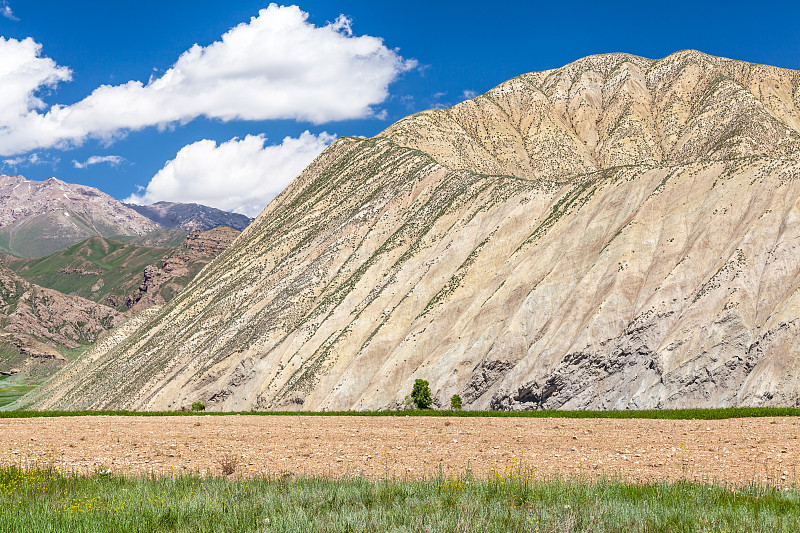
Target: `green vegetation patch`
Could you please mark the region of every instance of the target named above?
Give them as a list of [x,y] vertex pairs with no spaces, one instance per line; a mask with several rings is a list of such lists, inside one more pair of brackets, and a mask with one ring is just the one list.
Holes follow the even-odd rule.
[[141,284],[142,271],[147,265],[159,264],[169,249],[161,247],[148,247],[100,237],[94,237],[47,256],[36,258],[3,257],[3,261],[5,265],[30,282],[68,294],[77,295],[103,304],[110,295],[119,301],[118,310],[126,310],[124,303],[127,295]]
[[1,408],[14,402],[30,391],[37,387],[35,385],[18,383],[4,376],[0,376],[0,408]]
[[776,408],[745,407],[741,408],[658,410],[594,411],[583,410],[579,411],[546,410],[536,411],[483,411],[461,410],[434,410],[430,409],[389,411],[264,411],[238,412],[205,412],[201,415],[188,411],[133,411],[117,410],[95,411],[39,411],[23,410],[0,412],[0,418],[58,417],[63,416],[221,416],[244,415],[271,416],[430,416],[448,417],[509,417],[532,418],[599,418],[622,419],[716,420],[735,418],[800,416],[800,408]]
[[372,481],[361,478],[236,478],[183,476],[162,478],[115,476],[102,469],[90,476],[63,475],[50,468],[27,470],[6,466],[0,470],[0,522],[5,532],[83,531],[102,532],[376,532],[420,531],[431,532],[477,531],[486,532],[626,531],[631,533],[661,531],[680,532],[794,532],[800,530],[800,490],[758,486],[737,488],[686,482],[649,484],[632,484],[611,480],[534,482],[524,476],[500,474],[483,481],[468,476],[444,476],[418,481],[395,479]]

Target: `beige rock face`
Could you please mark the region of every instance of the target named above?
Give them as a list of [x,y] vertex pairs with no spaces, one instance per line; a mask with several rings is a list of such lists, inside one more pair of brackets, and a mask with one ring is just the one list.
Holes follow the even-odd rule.
[[468,408],[497,409],[583,408],[602,409],[752,405],[798,405],[800,381],[800,73],[684,51],[657,61],[619,54],[588,57],[557,70],[523,75],[455,108],[423,112],[400,121],[373,139],[342,138],[331,146],[172,302],[89,358],[73,364],[27,401],[37,408],[180,409],[199,399],[215,410],[280,409],[375,409],[397,406],[418,378],[428,379],[438,406],[458,392]]

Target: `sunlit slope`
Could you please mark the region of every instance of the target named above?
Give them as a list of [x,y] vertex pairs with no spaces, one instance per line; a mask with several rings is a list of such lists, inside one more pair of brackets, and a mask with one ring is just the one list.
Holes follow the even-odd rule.
[[447,109],[435,109],[413,115],[389,127],[381,135],[391,137],[401,145],[422,149],[450,168],[466,168],[490,174],[511,174],[532,179],[566,180],[593,171],[629,164],[677,165],[704,159],[722,159],[760,155],[778,156],[796,153],[800,144],[800,74],[795,71],[725,59],[687,50],[656,61],[626,54],[610,54],[586,57],[559,69],[521,75],[480,96]]
[[37,408],[102,408],[179,409],[199,400],[212,409],[375,409],[395,406],[408,394],[415,378],[427,379],[440,406],[458,392],[468,408],[628,408],[798,404],[800,355],[796,342],[800,316],[800,176],[797,73],[685,52],[657,61],[616,54],[586,58],[561,69],[519,77],[470,102],[404,119],[374,139],[341,139],[332,145],[176,298],[129,335],[118,335],[84,360],[78,361],[27,401]]

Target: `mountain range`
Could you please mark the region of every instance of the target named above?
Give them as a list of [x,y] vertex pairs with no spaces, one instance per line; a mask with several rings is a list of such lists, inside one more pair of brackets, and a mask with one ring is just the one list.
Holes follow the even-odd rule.
[[16,255],[31,257],[47,255],[92,236],[140,236],[161,229],[157,223],[125,207],[122,203],[92,187],[70,184],[54,178],[43,181],[28,180],[21,176],[4,176],[0,177],[0,249]]
[[628,409],[798,404],[800,397],[800,176],[800,72],[684,51],[656,60],[624,54],[592,55],[558,69],[521,75],[453,108],[429,110],[403,119],[372,138],[340,138],[330,146],[173,300],[111,335],[22,401],[36,409],[186,409],[196,400],[215,410],[333,410],[398,408],[417,378],[429,380],[437,407],[457,393],[471,409]]
[[192,277],[234,240],[239,231],[224,225],[229,223],[241,228],[249,224],[250,218],[196,204],[161,203],[150,209],[145,206],[136,206],[144,215],[95,188],[69,183],[53,178],[42,181],[28,180],[21,176],[0,176],[0,347],[0,374],[35,382],[48,377],[104,334],[124,320],[125,316],[169,300],[182,290]]
[[[150,245],[174,244],[176,237],[182,238],[190,231],[207,230],[224,225],[240,230],[251,222],[248,217],[197,204],[187,204],[160,202],[151,206],[124,204],[95,188],[66,182],[53,178],[42,181],[28,180],[21,176],[0,175],[0,251],[23,257],[43,257],[93,237],[136,239],[148,236]],[[179,231],[164,231],[175,227]]]
[[167,247],[152,247],[100,237],[93,237],[59,252],[40,258],[22,258],[10,255],[0,255],[0,299],[3,303],[0,307],[0,374],[13,375],[19,374],[30,380],[36,381],[49,376],[68,362],[67,354],[77,354],[129,316],[148,308],[162,305],[175,297],[205,265],[227,248],[240,232],[226,226],[220,226],[207,231],[193,231],[176,245]]
[[252,222],[251,218],[241,214],[227,212],[214,208],[194,203],[178,203],[161,201],[149,205],[123,204],[128,207],[166,228],[180,228],[187,231],[202,230],[207,230],[220,226],[227,226],[240,231],[246,227]]

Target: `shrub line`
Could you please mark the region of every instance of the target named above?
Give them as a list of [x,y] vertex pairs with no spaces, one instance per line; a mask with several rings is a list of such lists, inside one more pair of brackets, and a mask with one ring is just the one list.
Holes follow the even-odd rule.
[[401,416],[470,417],[564,418],[650,419],[691,420],[714,420],[755,417],[800,417],[800,408],[779,408],[741,407],[739,408],[654,410],[594,411],[589,410],[571,411],[563,410],[508,411],[435,410],[429,409],[388,411],[259,411],[237,412],[183,411],[137,411],[121,410],[83,411],[33,411],[29,410],[9,411],[0,411],[0,418],[25,418],[81,416],[239,416],[244,415],[267,416]]

